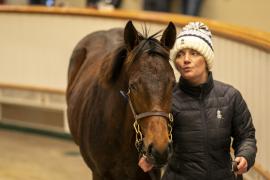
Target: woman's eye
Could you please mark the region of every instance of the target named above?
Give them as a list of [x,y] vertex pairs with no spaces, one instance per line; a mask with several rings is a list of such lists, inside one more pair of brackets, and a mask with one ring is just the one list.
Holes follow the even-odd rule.
[[194,51],[192,53],[193,56],[198,56],[200,54],[198,52]]
[[178,54],[177,52],[177,57],[182,57],[183,55],[182,51],[181,53],[180,51]]

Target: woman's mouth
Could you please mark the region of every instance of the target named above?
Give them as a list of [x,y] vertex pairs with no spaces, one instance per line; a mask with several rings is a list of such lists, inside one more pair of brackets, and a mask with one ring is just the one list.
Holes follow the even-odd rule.
[[187,72],[191,71],[191,67],[186,67],[182,68],[184,72]]

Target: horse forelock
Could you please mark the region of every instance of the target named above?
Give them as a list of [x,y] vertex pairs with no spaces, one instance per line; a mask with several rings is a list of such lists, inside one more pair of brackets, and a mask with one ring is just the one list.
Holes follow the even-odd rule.
[[160,32],[158,32],[148,37],[147,34],[144,36],[141,34],[139,34],[141,38],[144,38],[140,42],[129,54],[125,63],[125,64],[128,70],[133,63],[133,62],[140,58],[143,54],[147,53],[148,55],[153,56],[157,55],[162,57],[163,59],[168,60],[169,60],[169,51],[161,45],[160,41],[159,41],[156,39],[159,35]]

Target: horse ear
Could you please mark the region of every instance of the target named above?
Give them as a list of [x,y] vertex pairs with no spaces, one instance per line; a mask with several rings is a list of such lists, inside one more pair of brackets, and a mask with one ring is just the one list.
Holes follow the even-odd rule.
[[162,37],[160,41],[163,46],[168,49],[172,49],[174,45],[176,38],[176,29],[175,25],[171,22],[170,22],[167,27],[163,33]]
[[128,21],[128,22],[125,27],[124,32],[124,39],[126,46],[129,52],[130,51],[135,47],[135,46],[139,44],[139,38],[138,33],[133,24],[132,21]]

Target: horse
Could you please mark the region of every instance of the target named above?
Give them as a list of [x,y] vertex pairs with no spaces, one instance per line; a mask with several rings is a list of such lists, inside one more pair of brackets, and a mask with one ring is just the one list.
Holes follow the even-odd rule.
[[[171,140],[172,117],[170,113],[171,111],[172,92],[175,81],[174,73],[169,61],[169,51],[173,47],[176,37],[176,27],[171,21],[163,32],[160,40],[156,39],[160,36],[161,31],[149,36],[145,26],[145,30],[144,34],[138,32],[131,21],[127,21],[125,28],[114,28],[107,30],[102,30],[91,33],[84,37],[75,47],[70,58],[68,70],[68,83],[66,93],[68,122],[71,134],[75,142],[80,147],[80,152],[85,162],[92,172],[93,180],[141,180],[160,179],[160,168],[166,164],[172,151]],[[154,166],[150,173],[144,173],[138,165],[138,159],[143,156]]]

